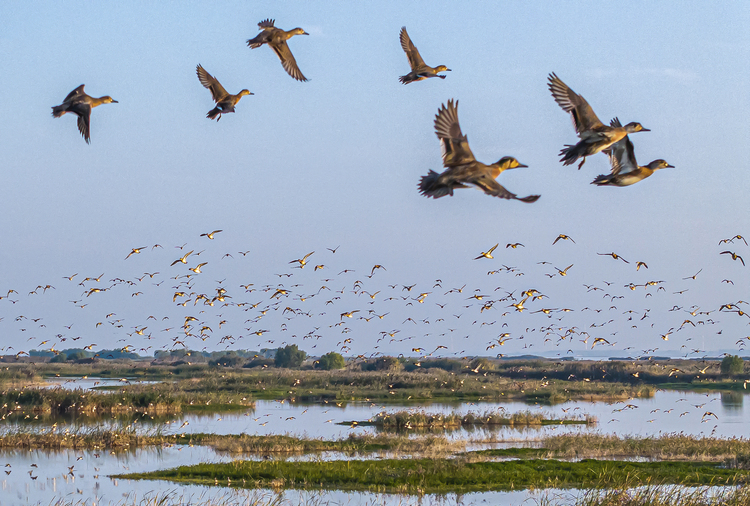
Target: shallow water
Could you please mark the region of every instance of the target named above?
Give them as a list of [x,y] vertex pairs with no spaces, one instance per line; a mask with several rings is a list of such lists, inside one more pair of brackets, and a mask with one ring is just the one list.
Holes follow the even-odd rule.
[[[340,422],[367,420],[382,411],[394,412],[407,409],[432,413],[469,412],[482,413],[503,410],[510,414],[521,411],[541,411],[553,418],[590,415],[596,417],[600,423],[593,426],[577,425],[534,427],[464,428],[449,432],[452,438],[480,438],[491,434],[503,439],[532,439],[562,431],[575,433],[593,431],[616,434],[649,435],[677,432],[698,436],[712,434],[717,437],[742,437],[748,434],[742,424],[750,420],[750,402],[744,402],[748,395],[740,392],[703,394],[691,392],[657,391],[653,398],[637,398],[615,403],[576,401],[550,406],[531,405],[522,402],[436,403],[422,403],[405,406],[362,402],[305,404],[276,401],[257,401],[254,409],[229,413],[213,414],[196,413],[154,417],[141,415],[118,417],[126,425],[137,418],[144,428],[160,427],[165,432],[193,433],[206,432],[221,434],[284,434],[327,439],[345,437],[350,433],[375,432],[372,427],[355,427],[335,425]],[[120,385],[119,379],[85,378],[56,378],[49,384],[70,389]],[[80,416],[66,420],[71,424],[88,423],[88,418]]]
[[[596,432],[645,436],[679,432],[696,436],[741,437],[748,435],[746,423],[750,420],[750,402],[744,402],[746,395],[712,393],[706,394],[669,391],[658,391],[654,397],[614,403],[574,401],[554,406],[529,405],[520,402],[500,403],[424,404],[408,407],[366,403],[324,404],[293,404],[270,401],[257,401],[254,409],[244,412],[208,415],[202,414],[175,415],[172,423],[163,425],[166,432],[210,432],[220,434],[283,434],[328,439],[346,437],[352,433],[376,433],[375,428],[335,425],[340,422],[368,420],[381,411],[392,412],[407,409],[431,413],[470,412],[480,413],[502,410],[510,414],[521,411],[540,411],[556,418],[578,414],[595,416],[599,424],[532,427],[464,428],[447,433],[452,438],[483,438],[491,435],[498,439],[527,440],[561,432],[577,433]],[[143,420],[144,427],[150,422]],[[178,430],[185,422],[189,424]]]
[[[97,388],[119,386],[124,385],[122,379],[105,378],[97,377],[88,377],[84,378],[78,377],[56,377],[45,379],[45,384],[39,386],[42,388],[60,388],[72,390],[78,389],[91,390]],[[140,380],[133,378],[122,378],[127,379],[129,384],[154,384],[159,382]]]
[[[0,465],[11,471],[11,475],[5,475],[0,482],[0,505],[54,504],[61,501],[67,504],[136,504],[151,493],[172,494],[173,499],[181,498],[182,503],[203,504],[213,498],[233,504],[246,504],[249,498],[262,496],[270,499],[279,495],[267,490],[242,490],[221,486],[176,485],[169,482],[113,479],[107,475],[131,472],[143,472],[174,467],[190,463],[231,461],[233,457],[219,454],[208,448],[202,447],[174,446],[165,448],[151,448],[113,454],[105,452],[65,450],[57,451],[0,451]],[[285,504],[388,505],[427,504],[519,504],[535,494],[527,492],[510,492],[417,497],[393,494],[359,493],[335,491],[309,492],[292,490],[281,493]],[[340,453],[329,456],[344,458]]]
[[[712,393],[706,394],[660,391],[652,398],[613,403],[571,402],[554,406],[531,406],[520,402],[502,403],[422,404],[409,407],[366,403],[322,404],[291,404],[287,402],[257,401],[255,409],[229,414],[199,414],[177,415],[167,421],[143,419],[137,424],[143,432],[159,430],[167,434],[197,432],[262,435],[283,434],[328,439],[347,437],[351,433],[376,433],[375,428],[334,425],[338,422],[367,419],[384,410],[395,411],[406,409],[436,413],[504,410],[508,413],[530,410],[540,410],[555,417],[577,413],[592,415],[600,420],[596,426],[574,425],[534,428],[460,429],[449,434],[450,438],[466,439],[492,438],[496,440],[529,442],[554,433],[600,433],[643,436],[677,432],[698,436],[745,437],[750,419],[750,403],[745,395]],[[49,504],[58,499],[79,504],[118,504],[135,494],[140,497],[150,492],[174,492],[175,496],[190,496],[198,504],[214,496],[226,500],[229,492],[240,505],[254,492],[234,491],[225,487],[180,486],[167,482],[116,480],[106,477],[111,474],[148,471],[202,462],[224,462],[234,457],[203,447],[177,446],[141,449],[114,454],[104,452],[64,450],[60,451],[0,451],[0,467],[9,464],[0,484],[0,504]],[[308,503],[333,504],[520,504],[538,495],[529,492],[453,495],[419,498],[412,496],[334,492],[314,493],[287,491],[282,496],[292,504]],[[0,428],[42,430],[50,426],[44,422],[6,421]],[[78,420],[58,423],[58,431],[64,430],[66,425],[86,428],[92,425]],[[348,458],[338,452],[297,458]],[[114,428],[126,422],[113,420]],[[68,470],[73,465],[73,476]]]
[[[598,432],[611,434],[648,436],[677,432],[696,436],[743,437],[748,434],[745,423],[750,420],[750,402],[744,402],[748,394],[695,393],[691,392],[659,391],[651,398],[638,398],[616,403],[573,401],[553,406],[528,405],[520,402],[500,403],[420,404],[409,407],[356,402],[337,404],[306,404],[270,401],[257,401],[255,408],[244,411],[214,414],[194,413],[153,417],[145,415],[93,419],[86,416],[58,420],[58,431],[65,426],[73,427],[90,426],[95,423],[116,426],[138,420],[137,425],[142,432],[183,433],[250,434],[255,435],[288,434],[302,437],[332,439],[346,437],[352,433],[376,433],[376,428],[336,424],[342,422],[368,420],[381,411],[392,412],[402,410],[424,411],[430,413],[470,412],[481,413],[502,410],[509,414],[521,411],[541,411],[553,418],[590,415],[598,418],[598,424],[533,427],[487,427],[463,428],[446,433],[450,438],[473,439],[492,437],[502,440],[531,440],[559,432],[574,433]],[[36,420],[18,415],[9,417],[0,427],[23,426],[30,424],[40,428],[48,427],[50,422],[43,418]]]

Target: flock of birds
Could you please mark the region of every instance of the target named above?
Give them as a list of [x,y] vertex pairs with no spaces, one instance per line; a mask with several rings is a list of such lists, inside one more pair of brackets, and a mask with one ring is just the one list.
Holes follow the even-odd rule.
[[[565,84],[555,73],[549,75],[549,88],[554,99],[564,111],[571,114],[576,133],[580,140],[575,145],[567,145],[560,153],[563,165],[570,165],[580,159],[579,170],[587,157],[603,151],[609,158],[612,173],[598,176],[592,183],[601,186],[629,186],[651,176],[654,171],[673,166],[662,159],[657,159],[644,166],[638,164],[629,134],[648,130],[639,123],[632,122],[622,126],[618,118],[612,119],[609,126],[602,123],[586,100]],[[527,167],[512,156],[504,156],[496,162],[488,165],[476,160],[469,146],[467,136],[462,133],[457,114],[457,101],[450,100],[438,110],[435,121],[435,130],[441,145],[444,171],[439,174],[432,170],[420,180],[418,187],[421,194],[428,197],[437,198],[453,194],[454,189],[473,186],[492,196],[531,203],[539,199],[539,194],[520,198],[495,181],[504,170]],[[246,42],[252,50],[267,44],[279,58],[284,69],[292,78],[303,82],[308,80],[300,70],[287,42],[294,35],[310,35],[300,27],[287,31],[276,27],[273,18],[259,22],[260,34]],[[86,142],[90,144],[90,118],[92,109],[103,104],[118,103],[109,96],[94,98],[85,93],[83,84],[66,96],[62,104],[52,108],[55,119],[69,112],[78,116],[78,128]],[[220,121],[222,114],[233,113],[241,97],[254,94],[245,88],[236,94],[229,93],[220,82],[199,64],[195,69],[200,83],[209,90],[216,105],[206,116]],[[444,64],[433,67],[426,64],[408,34],[403,26],[398,37],[412,70],[399,78],[400,83],[407,84],[435,77],[445,79],[441,72],[451,71]]]
[[[157,245],[130,248],[115,276],[67,274],[56,280],[44,280],[29,287],[0,287],[0,332],[9,337],[0,351],[20,359],[34,349],[56,353],[67,347],[93,351],[106,345],[149,356],[157,350],[273,349],[295,343],[313,355],[334,351],[363,360],[399,353],[424,359],[436,356],[470,357],[509,348],[522,353],[556,352],[558,356],[580,355],[596,347],[609,346],[636,357],[654,355],[669,340],[684,336],[678,352],[691,358],[709,354],[702,344],[708,336],[711,348],[733,346],[742,351],[750,342],[750,336],[737,335],[750,321],[748,302],[728,298],[737,291],[734,279],[715,280],[717,293],[727,293],[727,298],[702,308],[704,294],[689,291],[704,270],[675,280],[650,277],[648,263],[605,250],[589,253],[586,263],[611,262],[611,280],[594,282],[575,263],[559,265],[539,258],[521,242],[506,243],[502,264],[495,257],[499,243],[468,258],[468,269],[485,280],[474,285],[444,286],[442,279],[418,282],[394,278],[382,263],[341,265],[339,247],[292,257],[274,278],[216,279],[248,270],[236,262],[253,264],[251,250],[235,252],[220,249],[223,230],[212,230],[197,238],[202,244],[188,248],[187,243],[170,249]],[[573,238],[562,233],[549,241],[566,258],[578,247]],[[720,241],[718,249],[727,244],[746,248],[745,238],[739,234]],[[641,350],[630,343],[637,339],[655,343]],[[737,252],[717,251],[719,258],[728,253],[741,260]],[[571,305],[570,300],[585,301],[585,307]],[[737,278],[738,287],[746,286],[746,278]]]

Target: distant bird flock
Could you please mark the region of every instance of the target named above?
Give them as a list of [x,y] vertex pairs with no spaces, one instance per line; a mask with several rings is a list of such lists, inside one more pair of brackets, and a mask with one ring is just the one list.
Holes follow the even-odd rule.
[[[215,228],[173,248],[157,244],[129,248],[117,262],[114,275],[68,273],[55,280],[39,280],[30,286],[0,286],[0,334],[8,336],[0,352],[20,359],[34,350],[56,353],[71,347],[95,352],[96,343],[115,342],[122,351],[150,355],[156,350],[271,349],[294,343],[320,354],[334,350],[362,361],[410,350],[420,359],[446,355],[467,358],[492,350],[513,348],[515,353],[553,352],[561,358],[609,346],[636,358],[667,352],[699,359],[718,347],[744,349],[749,345],[750,303],[736,296],[748,282],[741,253],[748,245],[740,234],[718,241],[715,256],[726,259],[724,266],[737,273],[737,278],[707,279],[702,268],[673,279],[653,274],[645,261],[610,250],[587,250],[565,233],[546,239],[555,252],[542,261],[532,243],[508,242],[501,251],[499,242],[466,256],[466,263],[482,272],[468,285],[435,278],[427,282],[404,279],[382,264],[359,258],[353,265],[341,257],[338,246],[279,258],[277,274],[256,272],[250,251],[227,251],[221,244],[226,232]],[[588,266],[606,267],[606,280],[587,279],[590,275],[576,263],[557,263],[573,254]],[[698,288],[709,281],[723,299],[708,301]],[[225,268],[231,269],[231,278],[224,277]],[[453,266],[446,273],[457,274]]]
[[[554,99],[563,110],[571,114],[579,142],[564,147],[560,153],[562,165],[570,165],[580,159],[579,170],[583,165],[587,157],[602,152],[610,158],[611,174],[598,176],[592,183],[601,186],[629,186],[651,176],[655,170],[674,167],[662,159],[655,160],[644,166],[638,166],[629,134],[648,130],[639,123],[632,122],[622,126],[618,118],[612,119],[609,126],[602,123],[586,100],[565,84],[555,73],[550,73],[547,83]],[[458,101],[450,100],[439,108],[435,121],[435,130],[441,145],[444,171],[439,174],[432,170],[419,181],[418,188],[422,195],[436,199],[448,195],[453,197],[453,190],[473,186],[491,196],[531,203],[539,199],[539,194],[518,198],[495,180],[505,170],[527,167],[512,156],[505,156],[489,166],[476,160],[460,127],[457,112]],[[285,71],[293,78],[302,82],[308,81],[301,71],[286,41],[297,35],[310,35],[300,27],[288,31],[275,27],[275,20],[270,18],[257,23],[261,33],[246,42],[251,49],[267,45],[276,53]],[[67,96],[61,105],[53,107],[53,116],[57,118],[69,112],[78,116],[78,128],[86,142],[90,144],[90,122],[91,110],[99,105],[118,102],[107,96],[94,98],[84,92],[84,85],[80,85]],[[446,79],[442,72],[452,71],[444,65],[427,66],[405,27],[401,27],[399,40],[411,70],[399,78],[400,83],[407,84],[431,78]],[[222,114],[233,113],[241,97],[254,94],[245,88],[236,94],[230,94],[215,77],[198,64],[196,70],[200,83],[210,91],[216,107],[207,113],[207,118],[220,121]]]

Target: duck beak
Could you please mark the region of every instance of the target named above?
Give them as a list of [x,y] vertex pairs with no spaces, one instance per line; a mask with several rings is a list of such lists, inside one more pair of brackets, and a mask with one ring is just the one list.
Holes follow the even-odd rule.
[[528,168],[528,165],[523,164],[519,162],[517,166],[513,168]]
[[646,128],[642,128],[641,132],[642,131],[646,131],[647,132],[652,130]]
[[667,164],[665,168],[675,168],[673,165]]
[[116,100],[112,99],[112,103],[120,103]]
[[305,32],[301,33],[304,35],[309,35],[309,33]]
[[450,69],[445,69],[445,71],[453,71]]

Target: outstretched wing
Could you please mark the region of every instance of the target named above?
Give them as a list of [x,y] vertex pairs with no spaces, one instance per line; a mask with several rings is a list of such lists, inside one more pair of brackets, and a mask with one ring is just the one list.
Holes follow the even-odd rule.
[[72,100],[77,97],[85,94],[84,89],[85,85],[83,84],[78,87],[69,93],[65,98],[63,102],[64,103],[68,102]]
[[488,175],[482,175],[470,182],[489,195],[500,198],[507,199],[514,199],[529,203],[534,202],[541,196],[537,195],[531,195],[526,197],[520,198],[513,193],[509,191]]
[[307,81],[307,79],[301,72],[285,40],[279,43],[269,44],[273,49],[279,58],[284,68],[289,75],[295,79],[301,81]]
[[199,64],[196,69],[197,75],[202,85],[206,88],[210,90],[214,101],[218,103],[229,94],[227,92],[217,79],[212,76]]
[[[634,152],[634,147],[628,136],[625,137],[611,146],[605,151],[609,158],[611,166],[611,171],[612,175],[623,174],[630,173],[639,169]],[[613,118],[610,123],[611,127],[622,127],[618,118]]]
[[576,133],[581,137],[582,133],[592,130],[603,125],[589,104],[582,96],[577,94],[552,72],[548,78],[549,81],[548,86],[553,97],[560,107],[566,112],[571,114]]
[[407,32],[405,27],[402,27],[400,34],[400,40],[401,46],[407,56],[411,69],[414,70],[425,65],[425,64],[419,52],[412,42]]
[[86,103],[80,103],[75,105],[68,111],[77,115],[78,117],[77,124],[79,131],[87,143],[90,143],[90,124],[91,106]]
[[435,120],[435,130],[441,144],[443,163],[444,167],[453,167],[469,163],[476,160],[469,146],[467,137],[463,135],[459,123],[457,113],[457,102],[450,99],[446,105],[442,105],[437,114]]

